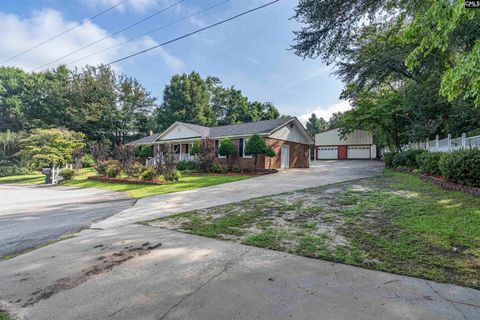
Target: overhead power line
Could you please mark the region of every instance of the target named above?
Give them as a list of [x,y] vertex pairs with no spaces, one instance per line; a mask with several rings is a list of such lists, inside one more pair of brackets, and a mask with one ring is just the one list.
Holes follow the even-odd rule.
[[265,4],[251,9],[226,19],[218,22],[196,30],[192,32],[186,34],[170,40],[151,47],[137,52],[121,58],[115,60],[103,65],[104,66],[108,66],[128,59],[147,52],[166,45],[180,40],[201,32],[215,27],[253,12],[269,6],[280,1],[281,0],[275,0]]
[[121,5],[127,1],[130,1],[128,0],[123,0],[113,6],[106,9],[93,16],[88,18],[82,22],[75,25],[59,33],[54,36],[39,43],[3,61],[0,64],[3,64],[12,60],[45,44],[65,34],[86,23],[91,21],[108,12]]
[[89,47],[104,40],[112,37],[118,34],[134,27],[160,14],[164,12],[173,7],[178,5],[187,0],[181,0],[174,3],[140,20],[117,31],[86,45],[67,54],[54,60],[47,63],[33,70],[38,72],[38,70],[50,65],[72,55]]
[[104,52],[120,46],[124,44],[138,39],[142,37],[168,27],[192,17],[208,11],[226,3],[232,0],[226,0],[221,2],[194,13],[181,18],[156,28],[150,30],[146,32],[121,42],[112,46],[106,48],[72,61],[65,65],[71,65],[82,60],[86,59]]

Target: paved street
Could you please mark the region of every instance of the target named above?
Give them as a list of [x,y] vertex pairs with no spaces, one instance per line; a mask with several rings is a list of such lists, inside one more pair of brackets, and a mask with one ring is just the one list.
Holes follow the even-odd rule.
[[50,186],[4,185],[0,185],[0,257],[11,255],[33,248],[58,238],[65,234],[74,232],[84,227],[88,227],[91,222],[105,218],[126,209],[135,202],[127,198],[124,194],[102,190],[92,189],[84,189]]

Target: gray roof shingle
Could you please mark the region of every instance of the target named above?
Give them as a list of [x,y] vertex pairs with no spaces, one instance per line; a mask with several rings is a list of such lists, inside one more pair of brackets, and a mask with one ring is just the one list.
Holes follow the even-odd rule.
[[[291,121],[293,117],[292,117],[261,121],[238,124],[213,127],[208,127],[182,122],[178,122],[186,127],[196,132],[203,137],[209,137],[209,136],[217,138],[219,137],[236,136],[259,134],[267,134],[278,127],[287,122]],[[130,143],[131,144],[151,144],[162,134],[158,133],[137,140]]]
[[127,143],[129,144],[137,145],[148,144],[152,144],[160,135],[160,133],[156,133],[149,136],[144,137],[140,139]]
[[269,133],[276,128],[292,119],[292,117],[284,118],[245,123],[230,125],[219,126],[210,128],[210,133],[212,137],[234,136],[239,135],[264,134]]

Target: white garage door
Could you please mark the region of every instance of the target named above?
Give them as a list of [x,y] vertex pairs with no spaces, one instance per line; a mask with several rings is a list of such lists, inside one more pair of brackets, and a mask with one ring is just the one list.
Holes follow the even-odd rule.
[[337,159],[338,155],[338,148],[336,147],[319,147],[317,150],[317,159],[325,160],[330,159]]
[[347,158],[350,159],[370,159],[370,146],[348,146],[347,151]]

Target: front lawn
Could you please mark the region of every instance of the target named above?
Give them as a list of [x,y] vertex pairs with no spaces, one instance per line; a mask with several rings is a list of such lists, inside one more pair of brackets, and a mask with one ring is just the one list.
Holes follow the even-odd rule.
[[9,184],[17,183],[22,184],[40,184],[44,183],[45,176],[43,174],[39,173],[31,173],[33,174],[24,175],[8,176],[4,177],[0,177],[0,183]]
[[480,289],[480,198],[457,192],[442,189],[409,174],[386,170],[384,176],[331,185],[273,196],[265,197],[217,207],[185,213],[152,221],[151,225],[262,247],[369,268],[467,286]]
[[[250,176],[204,175],[184,176],[179,183],[169,183],[161,185],[128,184],[122,183],[112,183],[90,180],[87,178],[96,174],[94,170],[90,168],[86,168],[81,170],[79,175],[75,176],[73,180],[61,182],[61,185],[90,188],[100,188],[109,190],[126,192],[130,197],[137,198],[141,198],[153,195],[183,191],[205,187],[251,178]],[[35,175],[13,176],[0,178],[0,183],[16,183],[39,184],[44,182],[44,175],[39,173]]]

